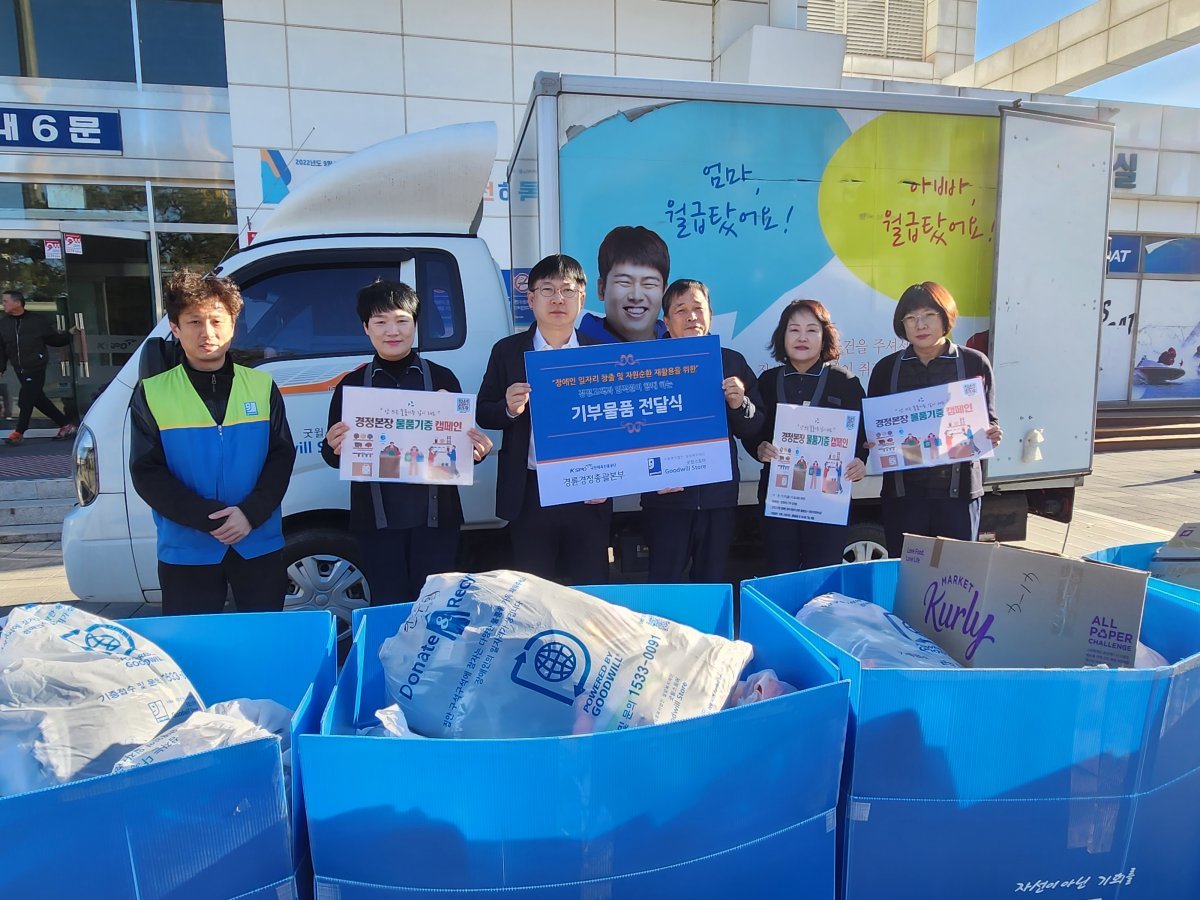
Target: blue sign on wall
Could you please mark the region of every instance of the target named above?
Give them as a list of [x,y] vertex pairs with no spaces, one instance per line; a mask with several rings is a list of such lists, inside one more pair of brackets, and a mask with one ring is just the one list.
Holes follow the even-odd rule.
[[1111,234],[1109,238],[1107,253],[1107,272],[1111,274],[1116,273],[1138,273],[1140,264],[1141,236],[1133,234]]
[[121,153],[123,149],[120,112],[84,111],[19,107],[0,107],[0,149],[66,149],[87,152],[108,152]]

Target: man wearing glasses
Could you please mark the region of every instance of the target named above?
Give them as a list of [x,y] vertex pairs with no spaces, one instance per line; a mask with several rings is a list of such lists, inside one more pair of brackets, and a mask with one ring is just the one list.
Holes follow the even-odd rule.
[[578,261],[567,255],[551,255],[538,262],[529,273],[528,301],[536,322],[524,332],[501,339],[493,346],[477,400],[477,421],[480,427],[503,431],[497,474],[496,515],[508,521],[516,569],[567,584],[605,583],[608,579],[608,540],[612,511],[611,498],[542,507],[536,475],[536,449],[532,438],[530,409],[531,391],[525,368],[526,351],[550,351],[598,343],[576,331],[575,322],[586,296],[586,276]]

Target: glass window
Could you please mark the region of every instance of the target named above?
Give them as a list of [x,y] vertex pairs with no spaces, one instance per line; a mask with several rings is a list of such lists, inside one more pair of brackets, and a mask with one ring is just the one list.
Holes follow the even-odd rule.
[[188,268],[204,273],[209,272],[228,256],[237,249],[237,236],[231,233],[161,232],[157,233],[161,269],[164,279],[177,270]]
[[18,39],[17,14],[18,0],[8,3],[0,1],[0,75],[7,76],[18,76],[22,74],[20,51],[20,44]]
[[156,187],[152,190],[156,223],[183,223],[236,224],[236,207],[233,190],[213,187],[212,188]]
[[[10,72],[12,58],[2,64],[4,73],[37,77],[126,82],[135,82],[135,69],[131,14],[128,0],[13,0],[11,26],[15,28],[19,45],[20,72]],[[11,25],[6,11],[0,18],[0,35]],[[0,49],[8,42],[0,36]],[[33,35],[31,47],[26,35]]]
[[1145,252],[1143,270],[1145,274],[1166,275],[1189,277],[1200,277],[1200,238],[1192,237],[1149,237],[1145,238]]
[[226,87],[227,83],[223,12],[220,0],[137,0],[138,27],[143,83],[180,84]]
[[[258,277],[251,273],[242,286],[245,308],[234,337],[233,352],[239,362],[250,364],[269,358],[365,354],[371,349],[354,306],[358,290],[380,277],[401,281],[400,261],[342,262],[277,270]],[[416,289],[422,301],[418,322],[418,340],[421,351],[452,349],[461,346],[465,338],[465,307],[457,264],[449,254],[431,251],[416,254]]]
[[143,186],[135,185],[9,183],[0,186],[0,218],[56,219],[60,218],[125,221],[144,221],[146,217],[146,193]]

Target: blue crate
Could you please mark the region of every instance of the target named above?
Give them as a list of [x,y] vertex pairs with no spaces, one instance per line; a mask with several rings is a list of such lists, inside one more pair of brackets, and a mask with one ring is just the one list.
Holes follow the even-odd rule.
[[[317,894],[337,898],[490,896],[496,891],[544,898],[602,896],[606,898],[772,896],[834,897],[834,822],[848,708],[847,685],[837,680],[831,665],[789,630],[760,602],[742,605],[742,638],[756,644],[755,668],[772,667],[803,690],[793,695],[672,724],[584,736],[506,740],[393,739],[354,736],[355,728],[372,723],[374,710],[387,705],[377,649],[407,618],[408,607],[371,608],[358,618],[353,650],[322,721],[322,735],[300,737]],[[585,587],[606,600],[730,636],[733,601],[729,585]]]
[[[1151,571],[1151,564],[1158,549],[1162,546],[1162,542],[1150,542],[1146,543],[1116,546],[1085,554],[1085,558],[1147,571]],[[1152,576],[1149,583],[1158,590],[1200,604],[1200,589],[1182,585]]]
[[[1200,608],[1151,586],[1143,615],[1143,639],[1174,663],[1162,669],[954,670],[866,668],[791,617],[810,598],[832,590],[892,608],[899,562],[880,561],[796,573],[744,582],[742,598],[757,597],[775,604],[777,616],[831,659],[851,684],[851,723],[843,804],[841,876],[844,900],[1009,896],[1023,886],[1089,879],[1082,895],[1074,887],[1042,890],[1092,898],[1200,897],[1200,867],[1193,849],[1200,840],[1200,706],[1191,699],[1200,695]],[[1132,883],[1115,883],[1114,876],[1136,870]]]
[[[265,739],[0,799],[0,830],[4,851],[0,874],[0,897],[73,897],[203,900],[241,896],[280,899],[297,896],[296,863],[308,854],[297,754],[293,753],[293,821],[289,822],[277,739]],[[243,697],[274,700],[296,711],[292,721],[292,746],[301,733],[315,731],[334,682],[336,633],[331,615],[323,612],[286,612],[132,619],[121,623],[159,645],[181,666],[206,704]]]

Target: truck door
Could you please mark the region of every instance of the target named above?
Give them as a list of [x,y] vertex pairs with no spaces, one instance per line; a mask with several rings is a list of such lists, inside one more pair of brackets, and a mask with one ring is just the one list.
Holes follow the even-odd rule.
[[1087,473],[1091,470],[1097,391],[1100,320],[1114,128],[1109,124],[1007,108],[1001,113],[1001,146],[998,185],[994,288],[989,355],[994,365],[996,408],[1006,437],[988,468],[989,483]]

